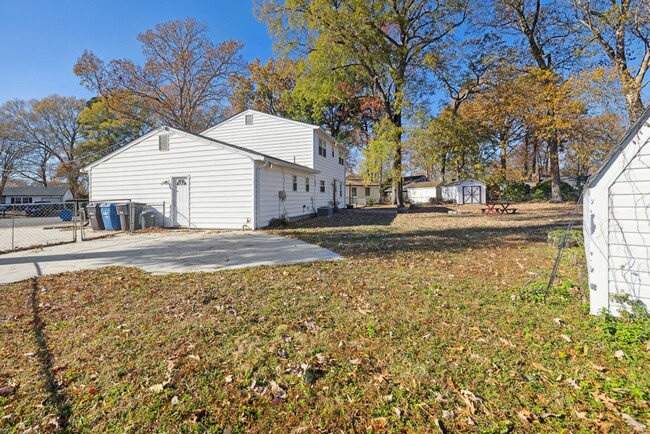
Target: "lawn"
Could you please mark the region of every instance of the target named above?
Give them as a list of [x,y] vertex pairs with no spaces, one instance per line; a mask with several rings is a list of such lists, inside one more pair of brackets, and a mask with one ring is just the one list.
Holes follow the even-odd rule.
[[648,320],[625,321],[589,316],[583,253],[579,247],[566,250],[553,290],[544,290],[557,252],[545,242],[547,233],[570,222],[575,205],[523,204],[513,216],[482,216],[477,208],[467,208],[468,215],[447,215],[443,209],[422,209],[406,214],[343,212],[328,220],[307,220],[275,232],[321,245],[346,256],[345,261],[195,274],[149,275],[134,268],[115,268],[58,275],[0,287],[0,431],[21,433],[35,426],[41,433],[60,429],[67,432],[255,432],[302,433],[357,432],[632,432],[650,424],[650,352]]

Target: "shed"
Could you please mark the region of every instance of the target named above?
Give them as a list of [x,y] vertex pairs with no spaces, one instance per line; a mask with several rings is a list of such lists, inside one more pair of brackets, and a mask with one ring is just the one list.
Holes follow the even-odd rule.
[[441,200],[442,196],[441,181],[426,181],[424,182],[415,182],[406,186],[406,190],[410,201],[416,203],[427,203],[432,200]]
[[453,182],[442,186],[442,198],[446,201],[452,201],[458,204],[486,204],[486,185],[479,181],[472,179],[466,179]]
[[646,307],[650,305],[650,147],[650,109],[648,109],[626,134],[585,185],[583,207],[584,231],[590,293],[590,312],[596,315],[604,309],[617,315],[621,309],[630,306],[622,300],[626,299],[643,303]]

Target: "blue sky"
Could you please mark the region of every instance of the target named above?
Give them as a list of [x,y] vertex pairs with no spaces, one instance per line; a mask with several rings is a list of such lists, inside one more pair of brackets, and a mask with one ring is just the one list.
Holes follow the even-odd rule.
[[66,96],[91,97],[91,93],[81,86],[72,71],[73,66],[85,48],[90,50],[106,61],[116,58],[141,59],[140,45],[136,39],[137,34],[145,31],[156,24],[182,18],[191,17],[207,23],[212,41],[218,42],[231,38],[245,42],[243,54],[247,61],[257,57],[265,61],[272,55],[272,44],[265,25],[257,21],[252,11],[253,5],[251,0],[84,0],[0,0],[0,16],[2,20],[0,33],[0,104],[11,99],[22,99],[41,98],[55,93]]

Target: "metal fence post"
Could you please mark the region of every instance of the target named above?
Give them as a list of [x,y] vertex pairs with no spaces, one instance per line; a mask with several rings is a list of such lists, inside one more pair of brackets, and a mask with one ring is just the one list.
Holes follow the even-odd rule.
[[12,231],[11,250],[14,250],[15,248],[15,218],[12,218]]

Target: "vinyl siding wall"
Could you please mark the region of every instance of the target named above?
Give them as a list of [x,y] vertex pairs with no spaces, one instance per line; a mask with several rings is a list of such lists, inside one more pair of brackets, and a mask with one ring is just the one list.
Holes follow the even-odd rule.
[[[315,175],[316,183],[316,190],[315,199],[316,207],[328,206],[333,201],[335,192],[337,203],[339,207],[343,207],[346,202],[345,173],[345,165],[339,164],[338,154],[341,150],[337,147],[334,147],[334,156],[332,156],[332,151],[334,143],[316,129],[313,138],[313,153],[314,157],[313,168],[321,172]],[[325,141],[327,148],[326,156],[318,155],[319,143],[319,138]],[[320,192],[320,181],[325,181],[325,193]],[[336,180],[336,187],[333,186]]]
[[[311,146],[314,130],[310,127],[261,113],[254,113],[244,112],[202,133],[203,135],[265,154],[279,159],[313,168],[313,150]],[[245,125],[246,114],[253,114],[253,125]]]
[[[609,188],[609,239],[608,244],[609,250],[608,266],[609,294],[631,294],[633,298],[641,300],[646,306],[650,306],[650,147],[646,144],[630,162],[620,175]],[[612,305],[617,303],[612,299]]]
[[[257,172],[259,193],[258,202],[258,227],[266,227],[272,218],[277,218],[285,214],[289,219],[315,213],[313,207],[314,189],[314,175],[275,166],[271,167],[259,166]],[[297,176],[297,191],[293,191],[293,176]],[[280,200],[279,191],[285,191],[286,199]],[[306,181],[309,177],[310,191],[306,192]]]
[[408,196],[410,200],[416,203],[428,203],[430,199],[440,199],[441,197],[440,187],[433,187],[429,188],[408,188]]
[[89,177],[91,202],[125,198],[154,205],[157,210],[162,213],[165,201],[165,226],[171,226],[170,208],[172,197],[171,185],[161,185],[172,177],[188,177],[189,189],[189,210],[191,227],[204,228],[241,229],[243,225],[251,225],[253,214],[253,163],[250,158],[195,139],[172,133],[169,140],[169,151],[158,150],[158,135],[152,136],[92,168]]

